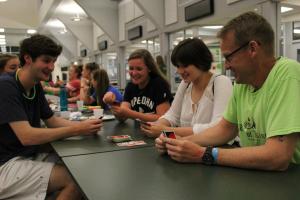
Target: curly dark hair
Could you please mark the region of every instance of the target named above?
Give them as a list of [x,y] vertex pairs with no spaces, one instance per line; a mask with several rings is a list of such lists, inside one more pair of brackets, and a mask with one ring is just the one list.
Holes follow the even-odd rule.
[[46,55],[54,57],[58,57],[61,54],[62,50],[62,46],[56,43],[51,39],[44,35],[36,34],[28,38],[24,39],[20,44],[20,62],[21,66],[25,66],[25,61],[24,57],[25,55],[29,55],[33,61],[35,61],[37,57],[41,56],[42,55]]

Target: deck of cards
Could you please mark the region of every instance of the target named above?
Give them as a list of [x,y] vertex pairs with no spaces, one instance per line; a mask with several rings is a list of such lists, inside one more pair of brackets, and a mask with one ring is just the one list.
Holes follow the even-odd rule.
[[123,147],[129,147],[136,146],[145,145],[146,144],[145,141],[141,140],[137,141],[133,141],[125,142],[117,143],[118,146]]
[[115,136],[107,136],[107,139],[110,141],[117,143],[130,141],[132,140],[131,136],[127,135],[117,135]]

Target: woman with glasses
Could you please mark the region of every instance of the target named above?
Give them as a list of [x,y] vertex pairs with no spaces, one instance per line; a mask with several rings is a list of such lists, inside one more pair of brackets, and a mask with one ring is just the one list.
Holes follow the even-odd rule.
[[159,120],[149,125],[142,125],[142,130],[149,136],[158,137],[163,130],[167,130],[174,131],[176,135],[184,136],[201,133],[201,132],[217,123],[220,119],[228,101],[232,93],[232,85],[230,79],[225,76],[213,74],[209,71],[212,65],[213,57],[207,46],[205,45],[203,41],[197,38],[189,39],[182,40],[174,49],[171,56],[172,64],[177,68],[177,72],[183,79],[179,86],[171,107],[166,114],[159,118]]

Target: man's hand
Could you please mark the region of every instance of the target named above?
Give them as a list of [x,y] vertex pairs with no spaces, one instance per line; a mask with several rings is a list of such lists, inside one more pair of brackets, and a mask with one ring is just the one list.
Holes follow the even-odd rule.
[[81,122],[73,126],[75,131],[76,129],[77,135],[89,135],[96,134],[101,128],[103,126],[102,121],[101,119],[90,119]]
[[164,138],[166,137],[162,134],[157,138],[155,140],[155,146],[158,152],[162,154],[166,153],[167,151],[166,144],[163,140],[163,138]]
[[202,157],[205,151],[205,147],[202,147],[190,141],[181,139],[174,139],[163,137],[164,138],[160,138],[165,144],[167,151],[171,158],[179,162],[185,162],[198,163],[202,162]]

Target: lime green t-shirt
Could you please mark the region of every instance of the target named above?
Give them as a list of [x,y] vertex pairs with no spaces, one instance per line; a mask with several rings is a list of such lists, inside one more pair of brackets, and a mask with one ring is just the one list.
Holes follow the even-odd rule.
[[[280,57],[270,72],[265,82],[259,90],[255,91],[252,86],[244,84],[236,84],[234,87],[234,91],[230,101],[224,114],[224,118],[228,121],[238,125],[241,146],[256,146],[265,144],[267,138],[280,135],[287,135],[293,133],[300,132],[300,63],[286,58]],[[291,162],[300,164],[300,142],[298,142]]]

